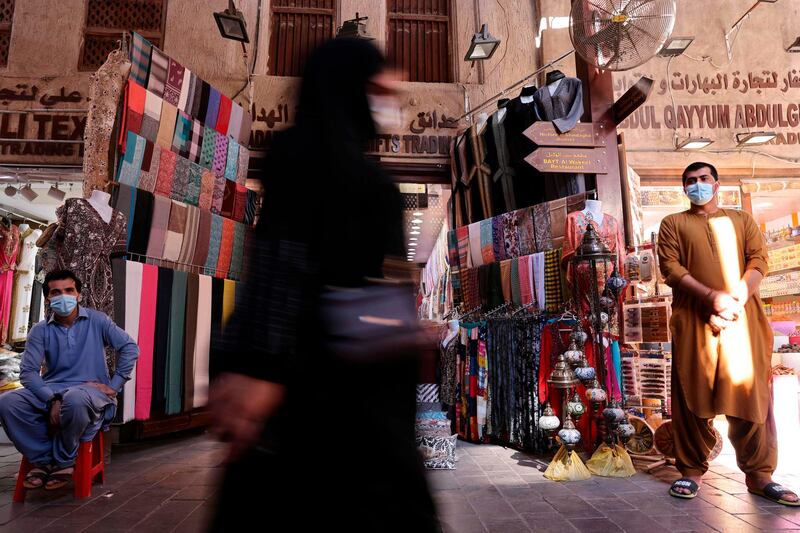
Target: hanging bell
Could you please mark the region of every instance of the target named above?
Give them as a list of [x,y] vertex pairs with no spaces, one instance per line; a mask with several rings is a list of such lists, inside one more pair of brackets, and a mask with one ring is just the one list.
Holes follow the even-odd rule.
[[548,383],[555,388],[562,389],[568,389],[578,383],[578,381],[569,365],[566,361],[563,353],[558,356],[557,362],[551,373]]
[[567,403],[568,411],[569,415],[577,421],[586,411],[586,407],[581,400],[580,396],[576,390],[571,400]]
[[584,357],[584,352],[579,349],[575,341],[572,341],[568,350],[564,352],[565,359],[570,366],[574,368],[578,366]]
[[593,408],[596,410],[602,402],[604,402],[607,398],[606,392],[604,390],[601,386],[598,380],[595,378],[587,389],[586,394],[587,400],[591,403]]

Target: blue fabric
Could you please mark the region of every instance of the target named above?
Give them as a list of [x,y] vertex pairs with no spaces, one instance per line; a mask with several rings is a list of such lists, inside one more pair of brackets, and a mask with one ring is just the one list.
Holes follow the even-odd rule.
[[236,181],[237,177],[237,173],[239,153],[239,144],[233,140],[229,140],[228,147],[226,165],[224,173],[227,180]]
[[416,419],[430,419],[443,420],[447,420],[447,413],[443,412],[436,412],[431,411],[427,412],[416,412]]
[[[102,383],[119,392],[129,378],[139,354],[139,348],[129,335],[102,312],[79,306],[79,314],[70,328],[61,325],[52,317],[38,323],[30,330],[21,362],[20,382],[29,390],[42,402],[48,402],[54,394],[91,381]],[[106,345],[113,347],[119,354],[114,376],[109,378],[104,349]],[[47,367],[43,376],[39,374],[43,361]]]
[[219,91],[211,87],[206,115],[205,126],[212,129],[216,127],[219,110],[220,100],[221,99]]
[[146,139],[128,130],[126,144],[126,151],[120,165],[117,181],[133,187],[137,187],[139,182],[146,144]]
[[611,346],[612,358],[615,370],[618,385],[621,392],[622,390],[622,381],[621,354],[618,341],[612,341]]

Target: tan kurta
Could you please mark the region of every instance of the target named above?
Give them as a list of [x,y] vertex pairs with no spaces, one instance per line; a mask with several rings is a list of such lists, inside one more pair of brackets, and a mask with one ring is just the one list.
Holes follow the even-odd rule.
[[752,296],[745,306],[745,313],[733,324],[715,336],[707,323],[712,311],[693,296],[680,290],[678,285],[682,277],[689,274],[707,287],[718,290],[731,290],[747,270],[754,269],[766,275],[768,270],[766,244],[753,218],[749,214],[739,211],[721,209],[709,217],[686,212],[670,215],[663,220],[659,234],[658,249],[661,271],[674,292],[671,326],[673,350],[673,362],[687,406],[697,417],[708,418],[723,414],[758,423],[765,423],[770,401],[769,383],[772,347],[772,332],[758,296]]

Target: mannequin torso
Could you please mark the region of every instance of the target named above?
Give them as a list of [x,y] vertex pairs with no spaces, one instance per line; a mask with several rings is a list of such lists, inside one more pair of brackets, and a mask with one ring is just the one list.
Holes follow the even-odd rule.
[[110,223],[113,211],[113,210],[109,204],[111,197],[108,193],[97,189],[92,191],[92,193],[88,201],[106,223]]
[[602,225],[604,217],[602,210],[602,202],[597,200],[586,200],[586,206],[582,213],[587,217],[598,224],[596,225]]

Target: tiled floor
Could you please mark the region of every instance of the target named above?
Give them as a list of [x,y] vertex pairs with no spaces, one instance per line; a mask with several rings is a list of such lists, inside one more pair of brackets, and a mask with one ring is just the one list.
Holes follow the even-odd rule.
[[[723,532],[756,531],[800,531],[800,510],[783,508],[747,494],[728,447],[713,465],[698,499],[683,502],[667,495],[667,483],[643,472],[628,479],[593,478],[585,482],[557,483],[546,480],[541,473],[544,463],[529,455],[496,446],[479,446],[458,442],[458,469],[432,472],[429,479],[445,532],[494,532],[511,533],[519,531],[602,532],[624,531],[654,533],[673,531]],[[68,491],[52,494],[34,490],[25,505],[11,505],[14,478],[20,458],[11,446],[0,445],[0,531],[26,532],[43,531],[80,532],[154,531],[201,532],[212,505],[216,479],[220,472],[221,446],[203,435],[191,435],[160,442],[114,449],[111,463],[107,467],[108,484],[94,487],[93,498],[77,502]],[[800,489],[800,470],[793,475],[781,476],[779,481]],[[675,470],[663,469],[657,473],[666,479],[674,479]]]

